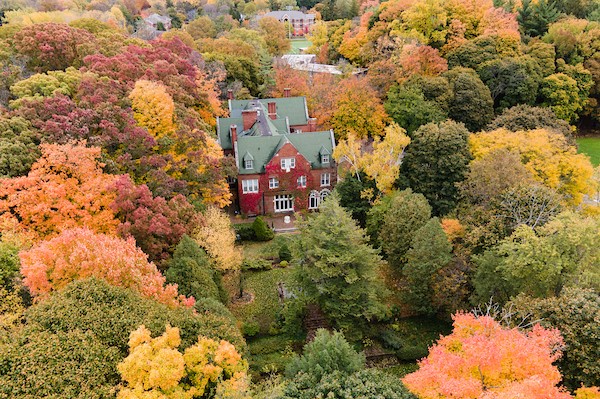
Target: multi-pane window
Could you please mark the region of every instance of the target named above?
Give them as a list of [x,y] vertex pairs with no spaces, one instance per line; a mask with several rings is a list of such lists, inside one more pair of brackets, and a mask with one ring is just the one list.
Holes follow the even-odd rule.
[[247,180],[242,180],[242,191],[244,194],[251,193],[258,193],[259,191],[259,186],[258,179],[245,179]]
[[329,158],[329,154],[324,154],[322,155],[321,156],[321,163],[326,164],[330,162]]
[[321,176],[321,186],[330,186],[330,177],[331,179],[330,173],[322,173]]
[[295,168],[295,158],[282,158],[280,162],[281,168],[286,170]]
[[302,188],[306,187],[307,182],[306,177],[307,176],[299,176],[297,180],[297,186]]
[[285,195],[276,195],[274,198],[274,208],[275,212],[293,211],[293,199],[292,195],[287,194]]
[[272,177],[270,178],[269,179],[269,188],[271,189],[275,189],[279,187],[279,182],[277,178],[273,177]]
[[310,193],[309,200],[309,209],[317,209],[319,205],[320,201],[319,193],[317,191],[313,191]]
[[246,160],[245,159],[244,164],[245,169],[253,169],[253,160]]

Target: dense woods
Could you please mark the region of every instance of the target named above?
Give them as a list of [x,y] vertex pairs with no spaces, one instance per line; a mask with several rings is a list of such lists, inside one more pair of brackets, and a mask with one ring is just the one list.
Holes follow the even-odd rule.
[[[596,0],[109,0],[12,0],[0,2],[0,398],[226,398],[287,399],[342,398],[429,399],[600,398],[600,2]],[[307,119],[314,116],[317,131],[332,131],[333,149],[318,154],[337,168],[336,181],[322,181],[317,205],[294,213],[288,233],[274,232],[282,213],[249,219],[231,189],[241,167],[236,155],[225,155],[217,118],[228,117],[230,100],[305,97]],[[294,164],[292,173],[281,164],[270,165],[256,184],[290,191],[298,203],[313,198],[297,188],[319,182],[310,175],[311,162]],[[336,73],[306,72],[281,57],[301,51]],[[315,16],[304,38],[297,37],[297,21],[264,15],[269,11],[300,12]]]

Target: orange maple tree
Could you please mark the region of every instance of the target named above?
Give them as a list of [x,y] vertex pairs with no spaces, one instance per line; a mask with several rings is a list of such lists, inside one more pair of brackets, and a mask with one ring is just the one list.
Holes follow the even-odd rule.
[[177,294],[177,285],[165,285],[165,278],[158,270],[155,265],[147,260],[147,255],[135,245],[133,237],[126,240],[97,233],[85,228],[69,229],[56,237],[41,243],[26,251],[22,251],[19,255],[21,263],[21,272],[24,277],[24,283],[34,296],[43,298],[53,291],[59,290],[75,280],[90,277],[102,278],[113,285],[132,289],[147,297],[172,306],[180,305],[193,306],[195,298],[186,298]]
[[543,398],[564,399],[571,398],[570,394],[557,385],[561,379],[560,371],[552,364],[560,356],[563,341],[559,331],[555,329],[545,329],[537,324],[528,332],[523,332],[516,328],[504,328],[491,317],[460,313],[454,316],[454,329],[452,334],[441,338],[430,350],[429,356],[419,362],[419,370],[404,377],[403,381],[410,391],[422,399],[438,399],[449,398],[474,399]]
[[17,219],[24,231],[30,233],[33,239],[40,239],[54,235],[66,229],[85,226],[97,232],[115,234],[119,222],[115,218],[110,206],[116,196],[111,188],[117,176],[106,174],[101,169],[103,165],[100,161],[100,148],[88,148],[83,145],[62,145],[46,144],[40,146],[42,154],[40,159],[34,164],[28,176],[9,179],[0,179],[0,216]]

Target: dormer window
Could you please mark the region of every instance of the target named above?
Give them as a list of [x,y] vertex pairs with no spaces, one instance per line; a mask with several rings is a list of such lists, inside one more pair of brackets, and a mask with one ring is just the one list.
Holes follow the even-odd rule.
[[281,169],[287,170],[295,168],[295,158],[282,158],[280,162]]
[[254,158],[249,152],[246,152],[243,157],[243,161],[244,169],[247,170],[252,170],[254,166],[253,164]]
[[330,160],[331,152],[323,146],[322,146],[319,152],[321,164],[329,164],[330,162]]

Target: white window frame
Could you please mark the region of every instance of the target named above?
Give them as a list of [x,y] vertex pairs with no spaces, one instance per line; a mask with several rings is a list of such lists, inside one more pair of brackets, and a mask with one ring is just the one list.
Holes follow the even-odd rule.
[[291,157],[293,158],[282,158],[280,161],[281,170],[282,169],[286,170],[289,169],[294,169],[295,167],[295,158]]
[[327,187],[331,185],[331,174],[329,173],[322,173],[321,176],[321,187]]
[[305,175],[301,175],[303,176],[298,177],[297,182],[297,186],[303,188],[305,188],[307,185],[307,178]]
[[244,160],[244,168],[248,170],[249,169],[253,169],[253,160]]
[[273,200],[274,202],[274,212],[283,212],[294,211],[294,197],[290,194],[281,194],[279,195],[275,195]]
[[279,182],[277,178],[275,177],[270,177],[269,180],[269,189],[275,189],[279,188]]
[[321,156],[321,163],[325,164],[329,164],[330,162],[329,154],[324,154],[322,155]]
[[244,179],[246,180],[242,180],[242,190],[243,194],[254,193],[258,193],[259,191],[259,183],[258,179]]
[[326,197],[330,195],[331,193],[332,192],[328,189],[322,189],[319,195],[320,199],[320,202],[324,201]]
[[308,209],[316,209],[319,207],[320,203],[320,196],[318,191],[313,190],[310,194],[308,201]]

